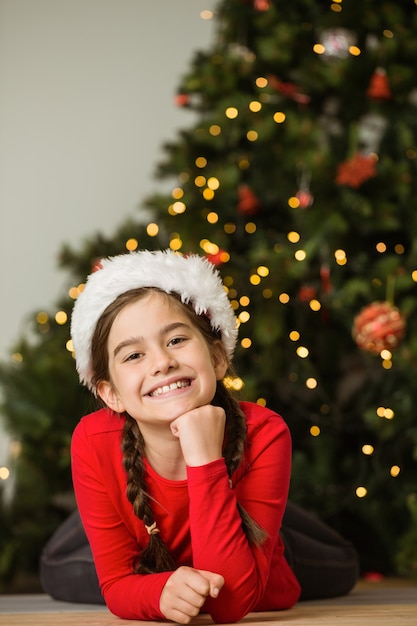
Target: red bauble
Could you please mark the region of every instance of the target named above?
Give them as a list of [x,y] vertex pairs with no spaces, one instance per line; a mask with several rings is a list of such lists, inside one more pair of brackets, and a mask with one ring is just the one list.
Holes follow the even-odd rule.
[[190,102],[190,98],[189,94],[185,93],[180,93],[175,96],[175,102],[176,106],[183,107],[187,106]]
[[206,257],[214,266],[218,267],[222,265],[230,259],[230,255],[225,250],[221,249],[215,254],[210,254],[206,255]]
[[243,184],[238,187],[238,198],[239,200],[237,206],[238,211],[243,214],[249,216],[255,215],[259,211],[260,205],[260,200],[248,185]]
[[383,68],[377,68],[371,78],[369,86],[367,92],[366,91],[368,97],[375,100],[388,100],[392,98],[392,94],[386,73]]
[[399,310],[388,302],[375,302],[363,308],[355,318],[352,333],[353,338],[361,349],[369,351],[375,354],[380,354],[382,350],[387,349],[391,351],[396,348],[404,336],[405,332],[405,320]]
[[308,302],[313,299],[317,297],[317,291],[315,287],[306,284],[301,286],[299,290],[297,295],[298,299],[302,302]]

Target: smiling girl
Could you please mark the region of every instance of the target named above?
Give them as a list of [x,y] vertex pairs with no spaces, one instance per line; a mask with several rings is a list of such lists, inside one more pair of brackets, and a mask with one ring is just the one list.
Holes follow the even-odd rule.
[[91,548],[101,590],[109,610],[125,619],[173,621],[186,624],[201,612],[208,612],[215,622],[235,622],[251,611],[288,609],[301,597],[310,598],[348,593],[357,578],[357,562],[353,547],[313,517],[287,503],[291,460],[291,440],[287,425],[279,415],[261,405],[234,400],[225,384],[237,338],[236,320],[224,287],[215,268],[205,259],[195,255],[185,256],[169,251],[142,251],[102,260],[101,268],[90,276],[75,305],[72,320],[72,336],[80,381],[104,402],[105,407],[81,419],[72,437],[72,475],[79,512]]

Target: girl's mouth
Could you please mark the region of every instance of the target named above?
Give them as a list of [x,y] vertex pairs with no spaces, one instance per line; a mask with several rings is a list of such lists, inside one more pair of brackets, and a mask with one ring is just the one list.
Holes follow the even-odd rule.
[[157,397],[161,395],[177,389],[182,388],[189,387],[191,383],[189,379],[183,379],[172,383],[169,385],[164,385],[155,389],[149,393],[149,397]]

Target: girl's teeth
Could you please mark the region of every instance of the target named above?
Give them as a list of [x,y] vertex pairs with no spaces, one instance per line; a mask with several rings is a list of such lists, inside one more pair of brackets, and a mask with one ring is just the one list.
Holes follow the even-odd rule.
[[178,388],[182,388],[189,385],[187,381],[179,381],[174,383],[170,385],[165,385],[155,390],[155,391],[151,393],[151,396],[157,396],[170,391]]

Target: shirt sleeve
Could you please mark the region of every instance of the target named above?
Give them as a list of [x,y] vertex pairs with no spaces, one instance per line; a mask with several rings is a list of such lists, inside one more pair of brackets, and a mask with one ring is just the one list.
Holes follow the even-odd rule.
[[86,432],[82,420],[74,431],[71,448],[73,483],[78,506],[83,523],[93,554],[98,577],[104,598],[110,611],[123,619],[156,620],[164,619],[159,607],[160,595],[165,584],[172,572],[145,575],[133,574],[133,563],[139,549],[136,537],[132,534],[122,520],[103,481],[109,481],[110,477],[102,477],[90,437]]
[[[284,421],[272,412],[248,443],[243,470],[232,489],[223,458],[205,466],[188,468],[188,479],[190,502],[190,521],[194,567],[220,573],[225,579],[225,584],[217,599],[207,599],[205,607],[215,622],[236,622],[256,607],[264,593],[269,575],[270,566],[288,496],[291,461],[291,442],[289,430]],[[258,524],[267,532],[268,537],[261,547],[251,547],[241,526],[241,519],[237,506],[238,501]]]

